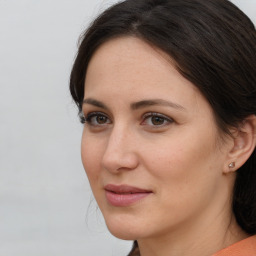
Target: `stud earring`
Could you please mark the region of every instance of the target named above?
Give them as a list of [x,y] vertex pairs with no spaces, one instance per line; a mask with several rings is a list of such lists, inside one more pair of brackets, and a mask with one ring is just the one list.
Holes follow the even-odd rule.
[[230,168],[234,168],[235,166],[235,162],[231,162],[228,166]]

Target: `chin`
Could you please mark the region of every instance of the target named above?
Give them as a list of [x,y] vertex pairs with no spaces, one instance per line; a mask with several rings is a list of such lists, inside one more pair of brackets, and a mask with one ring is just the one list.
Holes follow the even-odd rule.
[[136,221],[131,221],[130,223],[127,219],[126,222],[124,218],[118,219],[112,218],[114,219],[108,220],[110,219],[105,219],[107,227],[111,234],[116,237],[123,240],[135,240],[144,235],[141,233],[146,232],[144,231],[146,230],[141,227],[135,225]]
[[117,230],[113,230],[109,229],[110,233],[117,238],[123,240],[137,240],[138,238],[138,236],[132,232],[125,230],[120,230],[122,229]]

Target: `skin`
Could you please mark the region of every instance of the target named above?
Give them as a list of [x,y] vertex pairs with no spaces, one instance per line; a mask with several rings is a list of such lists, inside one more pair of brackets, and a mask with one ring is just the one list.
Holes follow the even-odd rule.
[[[230,153],[234,147],[234,140],[228,137],[223,143],[211,108],[207,101],[193,84],[180,75],[167,55],[137,38],[125,37],[111,40],[101,45],[92,58],[89,64],[86,77],[83,110],[86,119],[82,139],[82,160],[95,198],[102,212],[110,232],[121,239],[138,240],[142,256],[153,256],[210,255],[231,244],[246,237],[235,222],[231,209],[232,190],[236,173],[227,171],[230,161]],[[127,207],[116,207],[107,202],[104,186],[108,184],[124,184],[153,191],[149,196]],[[152,105],[140,104],[146,100],[158,100]],[[153,118],[151,114],[160,115],[160,119]]]

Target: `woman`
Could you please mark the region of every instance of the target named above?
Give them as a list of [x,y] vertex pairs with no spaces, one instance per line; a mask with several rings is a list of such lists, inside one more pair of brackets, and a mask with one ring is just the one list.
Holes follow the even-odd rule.
[[79,109],[81,120],[84,124],[82,143],[82,159],[92,190],[110,231],[113,235],[122,239],[135,240],[131,255],[154,256],[207,255],[256,255],[256,104],[256,33],[253,24],[240,10],[227,0],[126,0],[108,9],[94,21],[83,36],[71,75],[70,84],[71,94]]

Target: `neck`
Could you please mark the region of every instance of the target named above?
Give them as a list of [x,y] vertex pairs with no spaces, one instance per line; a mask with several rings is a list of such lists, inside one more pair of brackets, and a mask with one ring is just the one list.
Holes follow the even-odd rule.
[[232,216],[222,213],[218,216],[214,216],[216,217],[211,219],[208,218],[203,220],[200,216],[198,219],[198,224],[195,219],[192,224],[184,223],[184,229],[180,228],[176,231],[171,232],[154,237],[138,240],[141,256],[188,256],[186,255],[195,256],[209,256],[224,248],[249,236],[246,233],[242,231],[236,222],[234,216]]

